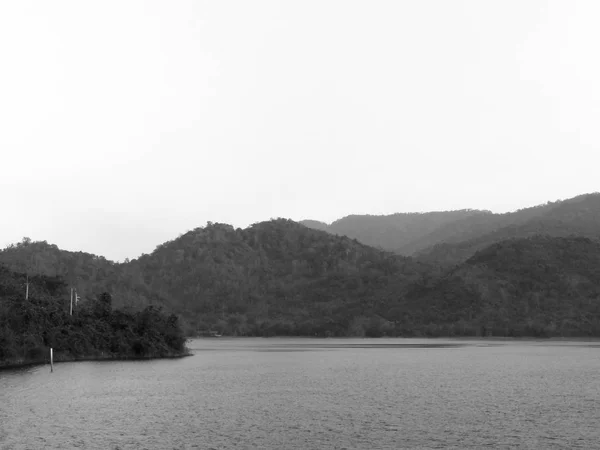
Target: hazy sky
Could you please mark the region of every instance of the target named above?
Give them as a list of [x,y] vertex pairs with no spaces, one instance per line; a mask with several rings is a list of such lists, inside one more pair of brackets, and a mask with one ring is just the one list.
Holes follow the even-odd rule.
[[27,236],[70,250],[84,250],[118,260],[151,252],[158,244],[209,221],[243,226],[273,217],[310,218],[328,222],[352,213],[384,214],[398,212],[479,208],[501,212],[600,190],[600,114],[599,1],[472,0],[310,1],[161,1],[21,0],[0,2],[0,130],[2,219],[0,223],[0,244],[5,245]]

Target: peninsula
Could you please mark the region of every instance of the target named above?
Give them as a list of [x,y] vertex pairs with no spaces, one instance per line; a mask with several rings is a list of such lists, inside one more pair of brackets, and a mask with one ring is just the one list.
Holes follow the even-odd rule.
[[138,311],[112,310],[112,299],[110,293],[103,293],[97,299],[80,302],[72,311],[67,284],[60,278],[39,275],[31,278],[0,266],[0,368],[23,365],[48,363],[51,347],[55,362],[85,360],[116,359],[136,359],[180,357],[190,354],[185,345],[186,339],[179,326],[177,315],[165,315],[161,308],[150,306]]

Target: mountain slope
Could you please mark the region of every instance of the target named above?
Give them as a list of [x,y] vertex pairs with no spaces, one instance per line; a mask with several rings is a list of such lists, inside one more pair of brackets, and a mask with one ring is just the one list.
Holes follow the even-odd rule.
[[84,299],[94,299],[104,292],[109,292],[113,295],[115,308],[125,307],[142,308],[149,305],[170,306],[167,297],[162,297],[147,288],[141,281],[140,274],[133,269],[129,269],[126,264],[117,264],[102,257],[82,252],[72,252],[59,249],[56,245],[51,245],[44,241],[38,242],[32,242],[25,238],[22,242],[8,247],[0,251],[0,263],[13,271],[33,275],[42,275],[62,278],[69,286],[76,288],[79,295]]
[[[150,254],[124,264],[115,265],[95,257],[63,252],[48,244],[25,242],[0,252],[0,261],[9,260],[17,265],[38,258],[38,270],[61,272],[62,262],[80,258],[83,262],[77,268],[79,275],[96,272],[83,280],[89,293],[109,287],[116,305],[132,298],[131,307],[144,308],[142,298],[155,304],[161,302],[183,319],[189,332],[214,329],[226,334],[249,335],[276,335],[364,336],[397,335],[412,336],[471,335],[600,336],[600,244],[595,240],[582,237],[555,237],[535,235],[529,238],[506,239],[487,246],[448,269],[378,250],[343,236],[335,236],[286,220],[280,219],[256,224],[244,230],[221,224],[213,224],[190,231],[173,240],[160,245]],[[580,205],[567,205],[551,214],[561,219],[572,216],[578,221],[596,215],[594,205],[585,199]],[[589,227],[581,226],[580,230],[594,233],[592,219]],[[557,219],[557,229],[569,223]],[[100,270],[105,264],[113,268]]]
[[546,204],[523,209],[513,212],[501,214],[491,213],[471,216],[451,222],[442,225],[430,233],[420,238],[413,241],[396,251],[401,254],[413,255],[418,254],[427,250],[433,246],[441,243],[450,244],[462,242],[476,238],[504,227],[522,224],[534,218],[542,215],[553,207],[552,203]]
[[281,334],[310,334],[326,332],[345,334],[351,318],[370,309],[374,301],[379,300],[393,289],[397,292],[431,268],[408,259],[385,253],[361,244],[346,237],[335,237],[321,231],[309,229],[294,222],[281,219],[254,225],[244,230],[235,230],[229,225],[215,224],[188,232],[177,239],[158,247],[153,253],[130,263],[144,274],[144,282],[154,291],[177,299],[181,312],[188,317],[202,318],[193,322],[194,327],[201,328],[218,325],[222,330],[239,334],[270,332]]
[[548,203],[503,214],[495,214],[488,211],[468,210],[442,212],[395,214],[386,216],[352,215],[334,222],[330,225],[311,220],[303,221],[306,226],[327,231],[333,234],[348,236],[366,244],[404,255],[416,256],[425,261],[449,264],[456,264],[466,260],[478,250],[504,239],[545,234],[556,236],[578,235],[594,237],[599,235],[598,230],[600,223],[600,194],[592,193],[561,201]]
[[399,250],[425,236],[446,224],[472,217],[489,216],[491,212],[474,210],[419,213],[400,213],[389,215],[351,215],[338,220],[329,225],[317,221],[307,220],[300,222],[307,227],[327,231],[332,234],[343,235],[359,241],[367,245],[383,249],[387,251],[395,251],[406,254]]
[[[327,223],[314,220],[303,220],[299,222],[299,223],[309,228],[318,230],[322,231],[326,231],[330,232],[329,227]],[[332,234],[336,234],[333,231]]]
[[456,264],[466,260],[477,251],[500,241],[513,238],[523,238],[538,235],[545,235],[559,237],[574,235],[592,238],[600,238],[600,194],[588,194],[564,201],[546,205],[533,212],[528,210],[516,213],[521,215],[518,220],[511,219],[510,225],[497,228],[470,239],[457,242],[444,242],[420,252],[415,255],[424,260],[450,264]]
[[107,291],[112,294],[115,306],[128,306],[140,309],[149,304],[163,305],[183,318],[188,331],[207,329],[213,327],[230,334],[347,334],[351,321],[357,316],[371,316],[375,304],[389,301],[425,272],[436,272],[433,266],[371,248],[346,237],[336,237],[325,232],[311,229],[291,221],[281,219],[257,224],[243,230],[223,224],[212,224],[186,233],[174,240],[161,244],[150,254],[123,264],[115,264],[93,255],[63,251],[44,242],[23,242],[0,252],[0,262],[15,267],[26,267],[30,274],[59,274],[77,286],[84,298],[93,299],[101,292]]
[[600,336],[600,242],[580,237],[557,238],[541,236],[531,238],[506,240],[481,250],[464,263],[429,284],[416,283],[407,295],[404,307],[409,313],[403,326],[414,329],[424,326],[429,335],[451,334],[470,335],[531,336]]

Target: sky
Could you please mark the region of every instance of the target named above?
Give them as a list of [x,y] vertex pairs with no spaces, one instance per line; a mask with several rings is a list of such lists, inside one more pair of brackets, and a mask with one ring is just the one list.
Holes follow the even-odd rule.
[[502,0],[386,0],[221,1],[21,0],[0,3],[0,152],[1,246],[20,241],[24,236],[118,260],[133,258],[209,221],[231,223],[235,228],[276,217],[330,222],[350,214],[374,214],[471,208],[504,212],[600,190],[600,60],[598,56],[600,1]]

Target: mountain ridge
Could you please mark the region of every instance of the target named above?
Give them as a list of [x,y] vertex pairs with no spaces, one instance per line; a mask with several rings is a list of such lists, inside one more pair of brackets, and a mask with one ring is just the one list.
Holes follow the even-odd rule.
[[[94,300],[100,291],[111,292],[115,306],[138,310],[155,305],[177,314],[189,335],[211,328],[228,335],[409,336],[582,336],[599,335],[600,280],[592,274],[600,271],[600,246],[597,241],[584,236],[564,237],[534,235],[501,240],[477,250],[463,261],[445,267],[435,262],[402,256],[368,246],[346,236],[337,236],[284,219],[275,219],[242,229],[226,224],[212,224],[194,229],[156,247],[152,253],[126,263],[113,263],[91,254],[74,254],[45,243],[25,241],[0,251],[0,264],[37,270],[68,278],[82,293],[84,303]],[[580,205],[569,205],[555,217],[562,218],[570,214],[575,218],[595,217],[595,206],[585,201]]]
[[[157,306],[177,314],[188,334],[210,329],[233,335],[407,336],[470,335],[596,335],[600,298],[600,281],[585,266],[600,271],[600,194],[590,194],[500,215],[476,210],[392,215],[391,222],[377,225],[379,239],[404,231],[426,243],[432,234],[449,241],[420,250],[415,258],[367,245],[356,238],[319,229],[324,223],[309,223],[310,227],[284,218],[256,223],[243,229],[220,223],[209,223],[156,246],[153,252],[119,264],[89,253],[65,251],[44,241],[23,240],[0,251],[0,264],[26,275],[60,277],[81,295],[83,304],[94,301],[106,291],[112,295],[114,307],[132,311]],[[361,221],[369,225],[378,220],[377,215]],[[566,306],[563,311],[557,292]],[[520,268],[516,273],[505,268]],[[545,267],[542,272],[530,268]],[[568,321],[560,321],[563,313]]]
[[425,260],[455,264],[466,260],[478,250],[506,239],[529,237],[537,235],[545,235],[557,237],[574,236],[583,236],[595,239],[600,238],[600,194],[587,194],[560,202],[552,203],[538,207],[535,211],[527,210],[520,210],[527,214],[507,225],[493,228],[472,238],[452,243],[439,243],[414,255]]
[[[480,239],[489,234],[496,233],[501,241],[504,232],[506,238],[514,236],[510,229],[521,229],[523,233],[522,237],[538,234],[544,234],[545,221],[573,220],[573,214],[578,215],[577,207],[589,212],[600,211],[600,193],[592,193],[580,195],[566,200],[550,202],[506,213],[494,213],[483,210],[464,210],[424,213],[399,213],[388,215],[350,215],[329,224],[310,220],[300,222],[310,227],[317,227],[331,233],[344,235],[398,254],[421,257],[429,261],[445,261],[449,263],[459,262],[472,255],[474,250],[482,247],[474,246],[471,250],[460,253],[455,247],[466,247],[468,241]],[[594,226],[600,230],[600,217],[594,217]],[[580,227],[574,226],[571,234],[579,234]],[[556,211],[564,211],[563,217],[556,217]],[[461,254],[459,258],[452,255],[453,251]],[[592,233],[587,230],[586,235],[590,236],[597,232]],[[496,241],[491,238],[488,244]],[[524,225],[529,224],[526,232]]]

